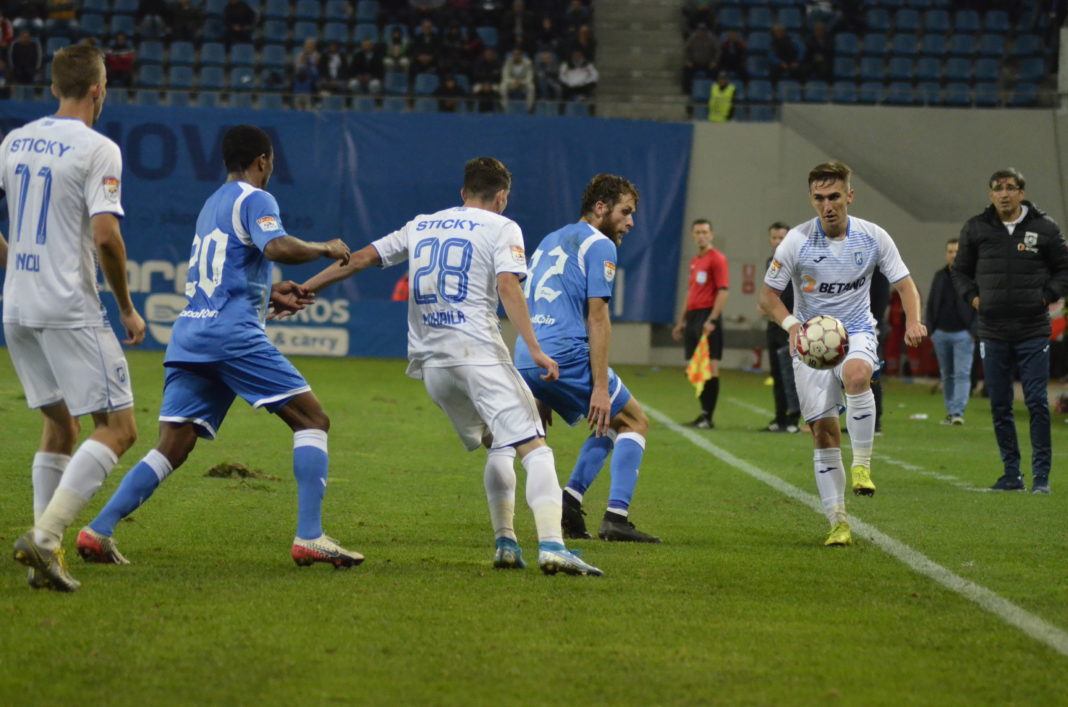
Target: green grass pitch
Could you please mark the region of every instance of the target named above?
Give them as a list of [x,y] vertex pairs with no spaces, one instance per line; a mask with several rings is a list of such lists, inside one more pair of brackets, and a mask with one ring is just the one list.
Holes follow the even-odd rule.
[[[505,573],[491,568],[493,540],[482,488],[483,453],[464,453],[447,421],[398,361],[298,359],[332,419],[330,483],[324,509],[326,531],[369,558],[353,571],[296,567],[287,555],[295,524],[295,485],[290,471],[291,435],[282,423],[237,401],[216,442],[204,444],[115,535],[131,566],[88,566],[74,555],[71,570],[84,586],[71,596],[29,590],[23,568],[9,559],[0,577],[0,704],[142,705],[147,704],[613,704],[871,704],[888,705],[1065,704],[1068,657],[1054,647],[1068,628],[1068,481],[1062,481],[1068,425],[1054,414],[1053,495],[981,493],[1001,473],[986,399],[972,400],[964,428],[940,427],[941,399],[928,385],[888,382],[883,436],[876,440],[875,497],[847,499],[850,513],[917,553],[1037,618],[1044,641],[898,561],[863,536],[850,548],[823,548],[826,521],[808,506],[727,463],[662,420],[686,421],[697,413],[693,394],[680,369],[618,368],[639,401],[665,416],[654,421],[631,516],[638,526],[665,539],[659,547],[574,541],[605,578],[544,577],[536,568]],[[726,372],[714,430],[699,434],[719,451],[814,495],[809,437],[756,432],[770,418],[771,392],[760,375]],[[27,410],[6,352],[0,358],[0,545],[6,549],[32,521],[29,463],[40,435],[38,415]],[[71,555],[75,532],[103,505],[123,475],[154,443],[162,382],[160,353],[131,352],[140,437],[66,538]],[[585,431],[556,424],[549,433],[562,483],[573,464]],[[238,461],[279,479],[234,481],[204,476],[210,465]],[[522,499],[523,473],[519,466],[518,531],[529,561],[537,556],[531,516]],[[595,527],[607,498],[607,470],[587,496],[588,521]],[[1028,458],[1026,410],[1017,405],[1022,444]]]

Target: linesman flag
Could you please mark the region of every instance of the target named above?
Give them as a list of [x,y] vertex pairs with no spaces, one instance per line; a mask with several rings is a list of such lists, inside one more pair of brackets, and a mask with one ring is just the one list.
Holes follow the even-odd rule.
[[712,379],[711,368],[711,361],[707,333],[703,334],[687,367],[686,372],[689,380],[695,387],[695,396],[700,397],[706,381]]

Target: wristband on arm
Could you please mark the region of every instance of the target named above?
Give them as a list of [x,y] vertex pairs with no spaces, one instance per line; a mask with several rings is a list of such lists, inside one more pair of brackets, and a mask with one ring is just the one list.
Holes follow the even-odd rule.
[[790,314],[780,322],[780,326],[784,331],[789,332],[793,326],[801,323],[799,319],[793,315]]

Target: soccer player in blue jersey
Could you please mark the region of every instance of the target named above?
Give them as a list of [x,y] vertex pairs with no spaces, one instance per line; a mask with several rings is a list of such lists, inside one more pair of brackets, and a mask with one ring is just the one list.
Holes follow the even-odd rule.
[[563,492],[563,527],[568,538],[590,538],[583,519],[582,499],[611,452],[609,502],[597,535],[608,541],[661,542],[658,538],[640,531],[627,519],[645,448],[649,423],[641,407],[607,362],[611,331],[609,305],[613,292],[618,245],[632,226],[639,198],[638,188],[622,177],[600,173],[587,185],[583,197],[580,220],[545,236],[532,257],[526,291],[534,331],[544,350],[560,364],[559,381],[543,381],[523,339],[516,341],[515,364],[540,403],[557,412],[570,426],[586,415],[592,433],[582,447],[576,465]]
[[272,262],[299,264],[322,258],[348,263],[350,252],[344,241],[307,242],[286,233],[275,198],[265,190],[273,170],[273,147],[267,133],[255,126],[239,125],[226,132],[221,149],[228,173],[227,182],[208,198],[198,217],[185,292],[189,303],[176,320],[165,358],[166,373],[157,445],[128,473],[99,515],[79,535],[76,548],[86,561],[126,565],[112,537],[116,523],[144,503],[162,481],[185,461],[199,438],[214,439],[236,395],[279,416],[293,431],[293,469],[298,491],[297,529],[290,556],[300,566],[321,562],[344,568],[360,564],[364,556],[346,549],[322,532],[321,506],[326,487],[328,467],[327,437],[330,421],[304,378],[270,341],[263,326],[269,303],[277,310],[295,310],[310,301],[294,283],[272,284]]

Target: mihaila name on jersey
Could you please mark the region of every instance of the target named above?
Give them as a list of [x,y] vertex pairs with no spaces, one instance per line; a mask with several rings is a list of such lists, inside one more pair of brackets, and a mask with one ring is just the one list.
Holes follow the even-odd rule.
[[422,315],[424,325],[431,327],[438,328],[461,325],[466,323],[467,321],[463,311],[455,310],[449,310],[447,311],[424,313]]
[[818,283],[810,276],[805,275],[801,277],[802,283],[802,291],[807,293],[816,292],[824,294],[838,294],[857,290],[863,286],[867,280],[867,276],[862,276],[850,282],[822,282]]

